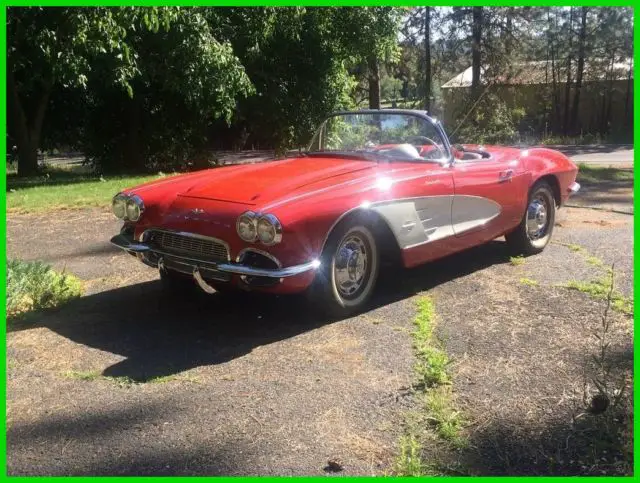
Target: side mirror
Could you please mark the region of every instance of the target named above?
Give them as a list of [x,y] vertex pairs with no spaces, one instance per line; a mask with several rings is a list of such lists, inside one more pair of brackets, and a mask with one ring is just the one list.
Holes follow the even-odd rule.
[[465,151],[463,146],[461,144],[457,143],[451,146],[458,151],[463,152]]

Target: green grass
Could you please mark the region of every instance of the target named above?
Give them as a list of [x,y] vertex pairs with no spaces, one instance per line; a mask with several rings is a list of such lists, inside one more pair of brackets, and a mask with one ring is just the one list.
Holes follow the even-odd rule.
[[520,279],[520,283],[527,286],[536,286],[539,284],[538,281],[528,278],[524,277]]
[[99,206],[109,206],[112,197],[118,192],[125,188],[135,186],[157,178],[162,175],[132,176],[101,176],[82,171],[52,170],[40,176],[21,178],[11,175],[7,175],[7,213],[38,213],[62,209],[75,209]]
[[30,312],[59,306],[75,298],[79,297],[82,293],[82,283],[78,278],[70,274],[53,270],[50,266],[38,261],[27,262],[15,259],[7,262],[7,283],[6,287],[7,293],[6,303],[7,319],[14,319]]
[[524,264],[525,263],[525,259],[524,257],[520,255],[521,256],[512,256],[510,257],[510,261],[511,265],[515,266],[519,266]]
[[632,168],[626,169],[622,169],[611,167],[607,167],[593,166],[580,163],[578,166],[579,170],[577,178],[578,182],[587,183],[596,183],[604,181],[633,181],[634,177],[633,170]]
[[[589,282],[578,281],[572,280],[565,284],[566,288],[578,291],[586,294],[595,299],[606,300],[611,288],[611,278],[606,276]],[[633,298],[628,297],[614,290],[611,295],[611,307],[615,310],[632,316],[634,309],[634,303]]]
[[416,362],[414,366],[415,379],[414,391],[421,404],[420,410],[407,415],[406,431],[399,443],[399,452],[395,466],[395,473],[404,476],[417,476],[441,474],[437,462],[427,462],[422,459],[422,439],[428,434],[456,448],[464,446],[466,440],[460,435],[463,424],[462,416],[456,409],[451,376],[448,370],[451,362],[435,333],[435,312],[432,300],[428,297],[420,297],[417,301],[417,313],[414,321],[415,329],[412,333]]

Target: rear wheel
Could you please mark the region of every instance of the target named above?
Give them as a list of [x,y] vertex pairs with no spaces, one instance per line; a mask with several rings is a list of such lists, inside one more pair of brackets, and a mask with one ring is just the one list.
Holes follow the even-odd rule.
[[518,227],[512,232],[506,235],[506,240],[510,247],[515,253],[527,255],[535,254],[541,252],[550,241],[555,221],[555,201],[551,187],[547,182],[542,181],[535,184],[531,190],[529,195],[527,209]]
[[345,223],[335,229],[326,243],[321,259],[321,265],[311,290],[312,299],[324,312],[335,317],[343,317],[351,315],[363,309],[372,295],[378,275],[380,260],[378,248],[376,240],[370,227],[356,221]]

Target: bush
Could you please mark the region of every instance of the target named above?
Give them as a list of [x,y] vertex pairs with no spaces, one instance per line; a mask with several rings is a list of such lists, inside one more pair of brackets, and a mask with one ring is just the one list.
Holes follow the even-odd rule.
[[6,302],[7,318],[13,318],[31,311],[55,307],[81,295],[82,291],[81,281],[77,277],[63,272],[61,273],[54,270],[49,266],[39,261],[29,262],[14,259],[7,262],[7,297]]
[[493,92],[489,91],[476,103],[470,98],[462,104],[463,108],[457,113],[454,125],[461,124],[456,137],[462,142],[472,144],[508,144],[514,142],[518,136],[517,126],[526,113],[523,108],[513,108],[508,106],[506,102]]

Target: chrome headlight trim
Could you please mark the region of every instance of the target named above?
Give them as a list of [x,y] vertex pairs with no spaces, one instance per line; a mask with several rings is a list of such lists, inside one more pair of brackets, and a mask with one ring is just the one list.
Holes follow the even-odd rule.
[[[265,214],[258,219],[256,227],[256,234],[260,242],[265,245],[269,246],[274,245],[281,242],[282,238],[282,226],[280,222],[276,216],[271,214]],[[260,236],[260,223],[268,223],[270,227],[273,231],[273,236],[269,241],[264,241]]]
[[[137,222],[141,217],[145,209],[143,201],[141,197],[137,195],[133,195],[128,198],[126,205],[126,211],[127,217],[126,219],[133,222]],[[134,206],[135,210],[132,217],[130,211],[130,206]]]
[[[236,231],[238,235],[243,241],[250,242],[255,242],[257,239],[257,216],[255,212],[251,211],[246,211],[240,215],[237,219],[236,224]],[[249,239],[242,236],[240,228],[240,223],[245,221],[253,226],[253,238]]]
[[[127,218],[126,208],[126,204],[129,198],[122,192],[115,195],[112,199],[112,211],[114,215],[117,219],[126,220]],[[119,203],[122,207],[122,216],[119,216],[116,210],[116,203]]]

